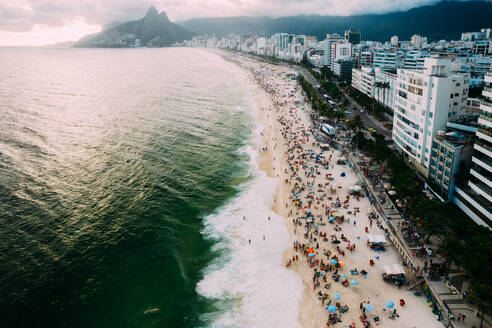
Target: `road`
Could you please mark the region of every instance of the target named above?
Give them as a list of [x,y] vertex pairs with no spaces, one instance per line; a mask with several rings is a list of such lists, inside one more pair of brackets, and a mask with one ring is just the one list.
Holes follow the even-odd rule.
[[[367,113],[366,111],[362,112],[363,109],[354,99],[344,92],[343,93],[344,97],[349,100],[349,108],[352,113],[346,118],[352,119],[355,115],[359,114],[366,128],[371,128],[375,129],[377,133],[384,135],[387,140],[391,140],[392,132],[384,127],[383,123],[378,121]],[[294,68],[301,73],[304,78],[313,86],[321,100],[325,98],[321,89],[316,87],[319,83],[312,75],[308,70],[304,68],[299,66],[295,66]]]

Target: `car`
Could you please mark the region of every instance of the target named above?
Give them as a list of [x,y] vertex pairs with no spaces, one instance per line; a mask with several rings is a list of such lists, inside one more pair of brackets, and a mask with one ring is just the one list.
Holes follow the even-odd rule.
[[365,110],[363,109],[361,110],[360,111],[361,114],[365,113]]
[[375,133],[377,131],[373,128],[368,128],[368,131],[372,133]]

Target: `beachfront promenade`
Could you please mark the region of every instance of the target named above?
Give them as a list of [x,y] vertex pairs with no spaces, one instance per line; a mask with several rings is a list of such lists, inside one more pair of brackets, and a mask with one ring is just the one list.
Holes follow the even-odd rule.
[[[403,218],[389,198],[382,189],[376,188],[371,180],[365,175],[360,163],[364,162],[364,155],[355,149],[348,148],[343,142],[337,142],[344,150],[350,165],[357,173],[359,177],[363,177],[367,192],[373,205],[381,216],[385,221],[390,232],[390,239],[407,265],[411,268],[411,272],[415,281],[423,283],[426,282],[434,299],[439,305],[442,312],[439,319],[445,327],[454,327],[459,328],[480,326],[480,319],[475,316],[477,309],[464,302],[462,293],[453,293],[443,279],[436,281],[428,278],[423,270],[425,265],[425,261],[430,260],[430,256],[420,257],[416,257],[410,246],[406,243],[405,238],[401,232],[400,228]],[[458,322],[455,320],[458,314],[465,313],[467,319],[463,322]],[[486,315],[486,322],[483,327],[490,327],[490,317]],[[385,204],[381,204],[382,197],[386,199]],[[434,258],[435,263],[440,262],[435,256]]]

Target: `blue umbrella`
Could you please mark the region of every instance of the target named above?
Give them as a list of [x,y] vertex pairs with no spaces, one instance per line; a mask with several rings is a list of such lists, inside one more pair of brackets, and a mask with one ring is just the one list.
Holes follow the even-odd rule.
[[391,301],[387,301],[386,304],[387,307],[391,309],[392,308],[394,307],[394,303]]
[[329,305],[326,309],[330,311],[331,312],[336,312],[337,309],[335,305]]
[[360,283],[356,280],[352,280],[351,282],[353,285],[357,285]]
[[336,300],[340,300],[341,299],[341,295],[337,293],[337,294],[334,295],[334,297]]
[[369,312],[373,310],[374,308],[371,304],[368,304],[368,306],[367,304],[365,308],[367,312],[368,310]]
[[334,217],[330,217],[329,220],[330,222],[334,221]]
[[339,262],[337,260],[333,259],[331,259],[331,263],[334,265],[335,265]]
[[342,273],[341,276],[345,278],[349,278],[348,277],[346,274]]
[[310,257],[314,257],[315,255],[315,253],[309,253],[308,256]]

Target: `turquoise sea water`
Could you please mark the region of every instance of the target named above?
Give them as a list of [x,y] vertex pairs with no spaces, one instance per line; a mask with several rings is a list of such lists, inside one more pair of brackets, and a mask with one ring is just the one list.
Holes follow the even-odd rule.
[[[253,121],[248,112],[249,100],[241,73],[235,66],[210,53],[189,49],[64,49],[0,48],[0,327],[196,327],[209,325],[204,318],[215,310],[215,302],[197,294],[196,285],[203,277],[203,270],[217,255],[212,249],[213,242],[205,240],[202,234],[203,219],[238,193],[237,188],[248,176],[248,156],[240,151],[250,137]],[[144,310],[157,307],[162,310],[156,315],[144,315]]]

